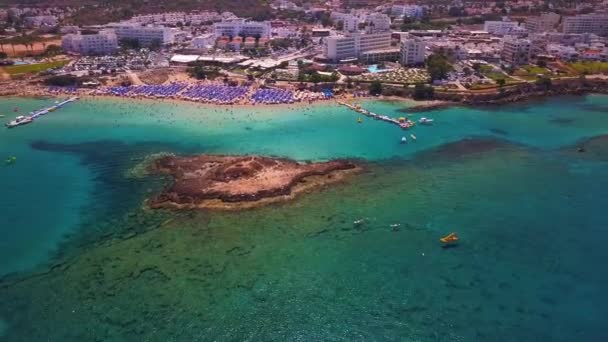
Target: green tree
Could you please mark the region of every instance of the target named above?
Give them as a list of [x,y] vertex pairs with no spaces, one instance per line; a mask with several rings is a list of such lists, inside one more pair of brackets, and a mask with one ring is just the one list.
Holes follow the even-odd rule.
[[57,45],[53,44],[46,46],[46,48],[44,54],[49,57],[53,57],[55,56],[63,53],[63,51],[61,47]]
[[371,83],[369,89],[369,93],[372,95],[380,95],[382,92],[382,86],[381,82],[377,81],[375,81]]
[[535,82],[536,85],[545,89],[549,89],[552,85],[552,80],[548,77],[544,76],[540,76]]
[[128,49],[134,49],[136,50],[140,48],[140,44],[138,39],[130,38],[124,38],[120,40],[120,44],[123,48]]
[[447,78],[447,73],[452,70],[451,66],[448,62],[445,56],[441,54],[434,53],[427,58],[426,64],[427,70],[432,80],[439,80]]
[[431,85],[423,84],[420,83],[415,85],[414,90],[413,97],[415,100],[419,100],[432,99],[434,95],[434,89]]
[[160,50],[160,49],[162,45],[162,41],[160,39],[156,38],[151,41],[150,48],[151,50],[156,51]]
[[506,82],[507,81],[503,78],[501,78],[496,80],[497,85],[501,88],[505,86]]

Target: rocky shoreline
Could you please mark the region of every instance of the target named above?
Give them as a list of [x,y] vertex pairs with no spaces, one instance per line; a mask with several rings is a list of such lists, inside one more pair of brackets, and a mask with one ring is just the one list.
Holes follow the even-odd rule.
[[237,156],[199,155],[191,157],[165,156],[153,162],[151,172],[168,175],[173,178],[173,183],[157,196],[148,200],[148,205],[152,208],[192,209],[196,208],[217,209],[244,209],[291,199],[299,193],[340,181],[347,175],[359,171],[360,167],[350,161],[342,160],[314,163],[299,163],[290,159],[255,156]]
[[608,80],[600,79],[569,79],[553,80],[550,85],[540,85],[533,83],[522,84],[509,87],[505,87],[492,92],[484,92],[450,93],[446,92],[440,93],[436,93],[436,97],[441,100],[449,101],[454,105],[467,105],[471,106],[484,105],[496,105],[520,102],[539,98],[555,96],[570,95],[583,95],[593,93],[604,94],[608,94]]

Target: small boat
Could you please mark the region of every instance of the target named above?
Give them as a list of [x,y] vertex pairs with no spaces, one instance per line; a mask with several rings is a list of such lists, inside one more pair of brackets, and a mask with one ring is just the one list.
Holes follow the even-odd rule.
[[440,242],[446,245],[457,243],[459,239],[455,232],[453,232],[442,238],[440,238]]
[[427,117],[423,117],[419,119],[419,123],[422,124],[427,125],[431,125],[434,121],[433,119],[425,118]]
[[359,219],[354,221],[353,220],[353,224],[357,226],[362,224],[364,223],[364,219]]
[[19,107],[14,107],[13,111],[16,112],[20,111],[19,110]]
[[396,229],[400,227],[400,224],[396,223],[397,224],[391,224],[390,227],[394,229]]
[[417,138],[414,134],[410,134],[410,137],[415,141]]
[[6,116],[4,114],[0,114],[0,118],[4,118]]
[[359,117],[357,121],[358,123],[362,123],[362,119]]
[[401,142],[402,144],[407,143],[407,139],[404,135],[401,139]]
[[34,121],[33,120],[31,117],[25,116],[19,116],[15,118],[15,120],[9,122],[4,125],[8,128],[11,128],[22,125],[28,124]]

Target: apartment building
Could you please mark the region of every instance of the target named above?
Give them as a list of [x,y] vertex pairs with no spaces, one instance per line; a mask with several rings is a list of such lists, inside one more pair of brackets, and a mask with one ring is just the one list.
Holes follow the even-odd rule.
[[484,21],[484,31],[493,34],[499,35],[503,35],[508,34],[519,29],[519,23],[514,21],[509,21],[508,19],[504,19],[501,21]]
[[402,65],[407,66],[420,64],[424,63],[425,59],[425,55],[426,45],[424,41],[418,38],[413,37],[411,38],[407,38],[402,40],[400,61]]
[[369,33],[382,32],[390,30],[391,21],[389,16],[385,14],[381,13],[372,13],[367,16],[366,21],[368,24],[367,28]]
[[592,33],[600,35],[604,35],[608,34],[608,15],[604,14],[586,14],[584,15],[579,15],[567,17],[563,17],[563,33],[567,34],[578,33]]
[[116,34],[110,30],[102,31],[95,34],[82,34],[78,33],[65,35],[62,39],[62,49],[67,52],[83,55],[107,55],[115,53],[118,47],[118,40]]
[[530,40],[511,37],[508,37],[503,40],[503,47],[501,55],[502,60],[511,65],[520,65],[529,63],[531,53],[531,49],[532,45]]
[[526,19],[525,26],[526,30],[531,33],[539,33],[553,31],[559,23],[561,16],[555,13],[544,13],[537,17],[529,17]]
[[403,16],[411,18],[419,18],[423,16],[424,14],[424,8],[420,6],[416,5],[393,5],[391,8],[391,14],[397,16]]
[[332,36],[324,38],[324,53],[327,58],[336,62],[349,59],[359,59],[364,52],[375,50],[389,49],[391,46],[391,32],[386,32],[370,33],[366,34],[357,32],[349,33],[343,36]]

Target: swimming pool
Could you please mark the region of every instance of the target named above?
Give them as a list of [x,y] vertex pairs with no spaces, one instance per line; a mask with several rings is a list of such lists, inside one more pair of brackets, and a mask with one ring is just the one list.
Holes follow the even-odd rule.
[[379,70],[378,65],[369,65],[367,69],[370,73],[374,73],[387,71],[390,69],[380,69]]

